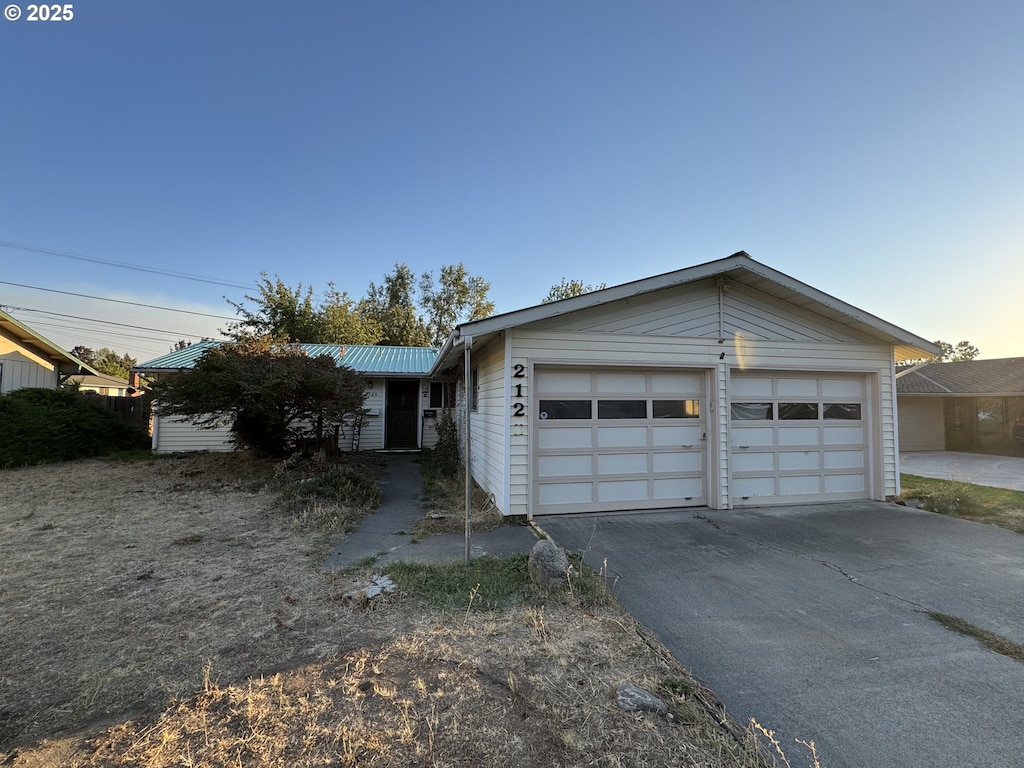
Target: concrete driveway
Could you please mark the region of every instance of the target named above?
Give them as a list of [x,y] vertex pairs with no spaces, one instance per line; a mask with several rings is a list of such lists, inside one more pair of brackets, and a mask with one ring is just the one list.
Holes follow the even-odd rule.
[[964,481],[970,483],[1013,490],[1024,491],[1024,458],[988,455],[948,451],[900,453],[900,471],[906,473],[929,478]]
[[539,517],[537,524],[564,548],[584,551],[588,564],[617,578],[614,588],[627,611],[661,638],[676,658],[718,694],[732,716],[743,726],[752,717],[778,733],[794,767],[811,761],[795,738],[816,741],[824,768],[1009,766],[1023,764],[1024,745],[1024,665],[986,650],[974,639],[951,632],[928,617],[927,611],[943,611],[1024,645],[1024,535],[876,501],[809,506],[719,511],[704,509],[660,512]]

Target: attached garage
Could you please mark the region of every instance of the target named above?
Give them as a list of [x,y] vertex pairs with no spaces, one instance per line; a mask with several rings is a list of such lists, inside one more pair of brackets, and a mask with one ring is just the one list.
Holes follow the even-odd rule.
[[535,394],[533,408],[536,445],[534,452],[534,509],[537,514],[676,506],[695,506],[707,504],[705,397],[705,371],[621,369],[589,369],[540,366],[534,370]]
[[735,506],[756,505],[768,500],[783,500],[788,503],[867,498],[871,488],[871,426],[867,380],[864,376],[764,375],[739,374],[732,376],[730,406],[732,492]]
[[932,343],[757,262],[742,252],[724,259],[458,326],[440,353],[431,375],[460,377],[463,397],[458,421],[469,438],[471,474],[506,516],[705,506],[717,508],[884,498],[899,494],[895,363],[937,353]]

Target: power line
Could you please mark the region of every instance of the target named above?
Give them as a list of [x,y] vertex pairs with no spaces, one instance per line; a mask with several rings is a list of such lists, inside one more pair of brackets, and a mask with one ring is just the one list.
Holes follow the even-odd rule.
[[142,330],[179,336],[194,336],[197,334],[165,330],[146,327],[133,324],[119,323],[111,321],[101,321],[90,318],[29,308],[2,305],[9,310],[25,312],[34,312],[40,314],[73,319],[115,326],[128,328],[136,330]]
[[148,304],[95,296],[72,292],[45,288],[0,280],[0,284],[42,291],[111,302],[147,308],[187,314],[224,320],[234,321],[238,318],[222,316],[199,312],[156,306]]
[[178,272],[128,263],[90,257],[79,254],[6,241],[0,241],[0,247],[22,250],[103,265],[200,282],[242,289],[250,289],[257,287],[252,284],[243,284],[218,280],[188,273]]

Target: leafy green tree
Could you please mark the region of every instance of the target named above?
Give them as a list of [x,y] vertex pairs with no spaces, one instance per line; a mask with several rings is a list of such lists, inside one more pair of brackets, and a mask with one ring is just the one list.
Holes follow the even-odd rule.
[[90,348],[82,345],[77,345],[70,350],[70,354],[89,365],[92,365],[96,359],[96,351]]
[[131,368],[136,365],[138,361],[127,354],[119,355],[114,350],[104,347],[97,351],[79,344],[70,350],[71,354],[100,372],[112,376],[124,379],[128,378]]
[[954,345],[941,340],[932,342],[941,349],[938,356],[903,361],[900,365],[918,365],[928,362],[958,362],[974,360],[980,354],[980,350],[968,341],[961,341]]
[[334,344],[376,344],[381,335],[379,324],[367,315],[362,305],[357,303],[344,292],[339,292],[331,282],[319,302],[315,299],[312,287],[304,288],[301,284],[293,288],[288,286],[277,276],[273,281],[263,272],[257,296],[246,295],[243,300],[253,306],[228,300],[241,319],[225,329],[226,336],[235,341],[268,336],[283,342]]
[[980,350],[969,342],[965,340],[959,342],[955,345],[939,340],[933,342],[940,347],[941,351],[938,361],[943,362],[947,361],[952,362],[969,361],[974,359],[980,354]]
[[441,346],[455,327],[461,322],[486,318],[494,312],[494,303],[488,299],[490,283],[482,278],[470,275],[463,264],[442,266],[435,286],[431,272],[424,273],[420,280],[420,303],[426,314],[426,322],[433,346]]
[[577,296],[603,289],[607,287],[605,283],[596,286],[584,283],[577,279],[569,280],[563,277],[560,283],[551,287],[547,295],[542,299],[542,303],[547,303]]
[[192,369],[156,382],[152,389],[160,414],[183,417],[200,428],[211,429],[229,419],[236,445],[276,456],[289,454],[304,439],[318,436],[319,425],[340,421],[344,414],[361,410],[365,396],[365,380],[348,367],[337,366],[331,356],[309,357],[299,348],[264,337],[209,348],[203,352]]
[[352,299],[346,292],[338,292],[333,284],[329,284],[321,310],[324,338],[333,340],[320,343],[335,343],[369,345],[377,344],[384,335],[383,330],[378,320],[370,315],[365,305]]
[[396,263],[393,272],[385,275],[383,283],[379,286],[371,282],[366,297],[361,303],[370,318],[379,324],[382,334],[378,344],[401,346],[426,346],[430,344],[431,336],[428,326],[416,311],[415,290],[415,275],[407,264]]
[[254,304],[255,308],[251,309],[244,304],[227,300],[242,318],[228,327],[225,332],[230,339],[237,341],[254,338],[270,337],[282,342],[319,343],[322,327],[321,319],[313,301],[313,292],[311,286],[304,291],[301,284],[294,288],[289,287],[278,276],[272,282],[266,273],[261,273],[258,296],[245,295],[244,300]]
[[91,365],[97,370],[108,375],[124,379],[128,378],[131,368],[135,366],[138,361],[127,354],[119,355],[111,349],[103,348],[97,352],[95,361]]

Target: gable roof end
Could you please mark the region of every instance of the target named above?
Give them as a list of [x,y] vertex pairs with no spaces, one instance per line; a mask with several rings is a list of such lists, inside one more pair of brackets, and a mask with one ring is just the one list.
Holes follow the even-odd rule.
[[0,310],[0,331],[16,340],[25,347],[30,349],[38,355],[53,361],[60,375],[87,374],[98,375],[99,372],[58,345],[50,341],[2,310]]
[[729,257],[576,296],[462,324],[454,330],[440,353],[435,372],[451,365],[457,342],[465,336],[486,336],[511,328],[646,294],[719,276],[727,276],[766,294],[837,321],[894,346],[898,360],[937,355],[940,351],[934,344],[922,338],[754,260],[743,250]]

